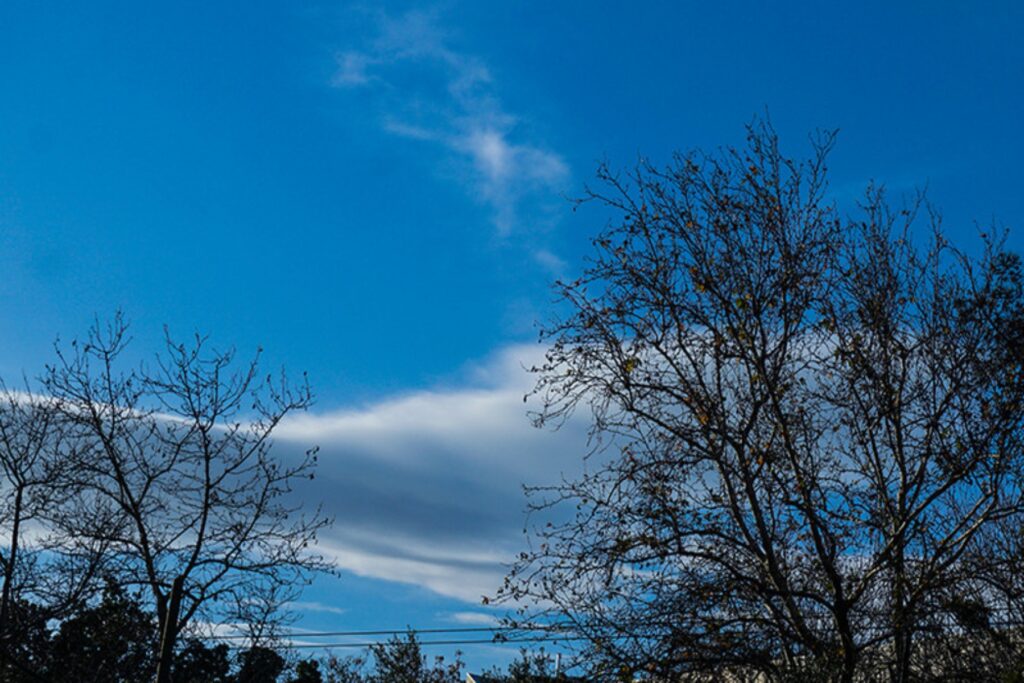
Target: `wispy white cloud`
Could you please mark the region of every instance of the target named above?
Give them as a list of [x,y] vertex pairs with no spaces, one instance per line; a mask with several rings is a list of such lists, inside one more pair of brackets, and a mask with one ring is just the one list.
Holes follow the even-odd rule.
[[325,613],[337,615],[342,615],[347,613],[346,609],[331,605],[315,601],[291,601],[287,606],[289,609],[301,612],[312,612]]
[[558,277],[563,276],[569,265],[563,259],[546,249],[538,249],[533,254],[535,261],[547,270],[549,274]]
[[481,58],[452,48],[452,38],[443,30],[435,12],[413,11],[399,16],[377,15],[374,34],[360,49],[349,49],[337,54],[337,67],[332,83],[339,88],[372,92],[385,130],[397,136],[433,144],[460,163],[471,194],[491,207],[494,223],[500,235],[507,236],[528,218],[523,215],[537,204],[557,199],[569,176],[569,167],[561,155],[543,144],[528,139],[523,119],[503,106],[491,71]]
[[370,78],[366,71],[370,65],[370,61],[367,55],[357,52],[345,52],[337,56],[337,69],[331,83],[338,87],[346,87],[364,85],[370,82]]
[[353,409],[300,416],[280,424],[276,448],[295,453],[311,444],[320,444],[320,467],[315,478],[296,491],[305,499],[322,500],[337,522],[323,535],[319,549],[337,560],[339,568],[359,575],[419,585],[439,593],[479,604],[482,595],[493,595],[515,555],[524,548],[525,502],[522,484],[550,484],[579,471],[587,443],[582,428],[572,423],[558,432],[535,429],[527,418],[523,397],[532,385],[532,377],[522,368],[540,360],[539,346],[513,346],[466,370],[463,384],[414,392]]
[[450,621],[461,624],[472,626],[477,625],[487,627],[499,625],[500,621],[496,615],[482,612],[476,612],[463,611],[445,614],[441,616]]

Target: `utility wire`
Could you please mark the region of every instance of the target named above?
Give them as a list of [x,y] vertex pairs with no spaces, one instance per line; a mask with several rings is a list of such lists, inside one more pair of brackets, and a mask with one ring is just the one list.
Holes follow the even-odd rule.
[[[550,643],[587,640],[581,636],[559,636],[557,637],[540,637],[518,638],[501,640],[487,639],[461,639],[420,641],[419,646],[442,645],[471,645],[478,644],[501,645],[510,645],[524,643]],[[291,643],[283,645],[283,649],[317,649],[354,648],[365,649],[382,643],[378,642],[360,642],[358,643],[301,643],[295,644]],[[248,646],[238,645],[228,646],[228,650],[246,650]]]
[[[409,634],[478,634],[492,633],[495,637],[477,639],[463,638],[420,641],[420,645],[460,645],[481,644],[504,645],[522,643],[581,641],[590,639],[586,636],[557,634],[571,633],[575,630],[564,626],[538,625],[529,627],[510,627],[506,626],[434,628],[416,629],[380,629],[370,630],[287,632],[276,635],[281,638],[298,639],[332,637],[399,636]],[[292,649],[367,648],[381,643],[379,641],[368,642],[326,643],[289,643],[282,646]],[[208,636],[203,640],[244,640],[253,637],[245,634],[217,634]],[[994,620],[987,625],[992,628],[1021,627],[1020,621]],[[860,630],[870,633],[885,633],[886,627],[881,625],[863,626]],[[244,645],[230,644],[229,650],[247,649]],[[501,633],[517,632],[522,636],[500,637]],[[648,633],[645,637],[656,637],[662,634]],[[539,632],[549,635],[528,635]]]
[[[493,626],[491,627],[482,627],[446,629],[383,629],[375,631],[292,631],[278,635],[289,638],[317,638],[323,636],[386,636],[403,635],[409,633],[493,633],[497,631],[544,631],[544,626],[536,629],[515,629],[503,626]],[[249,636],[243,634],[233,635],[224,635],[209,636],[209,640],[218,640],[234,638],[248,638]]]
[[[467,627],[445,628],[411,629],[378,630],[336,631],[307,631],[291,631],[286,633],[276,634],[280,637],[302,638],[311,637],[371,636],[386,635],[404,635],[408,633],[419,634],[427,633],[432,634],[459,633],[492,633],[514,631],[522,632],[541,631],[553,631],[558,632],[568,630],[563,628],[547,626],[525,627]],[[245,634],[217,634],[203,638],[210,640],[235,639],[243,639],[251,637]]]

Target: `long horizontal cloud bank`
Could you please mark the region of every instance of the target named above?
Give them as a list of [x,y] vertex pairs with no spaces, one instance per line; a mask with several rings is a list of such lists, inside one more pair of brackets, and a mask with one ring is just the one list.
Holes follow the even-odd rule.
[[494,593],[514,556],[524,548],[525,503],[523,485],[551,484],[580,472],[587,442],[583,427],[570,423],[557,432],[532,427],[522,399],[534,380],[523,368],[539,360],[538,346],[505,348],[474,372],[464,387],[419,391],[357,409],[298,416],[280,425],[275,446],[284,453],[319,444],[321,465],[314,480],[303,485],[299,492],[308,502],[321,501],[337,522],[322,538],[321,549],[333,556],[341,569],[376,578],[418,584],[445,595],[474,602]]

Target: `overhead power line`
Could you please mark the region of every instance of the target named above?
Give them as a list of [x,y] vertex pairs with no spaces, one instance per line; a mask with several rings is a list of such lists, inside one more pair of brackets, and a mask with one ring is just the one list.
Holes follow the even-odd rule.
[[[539,637],[515,638],[502,640],[486,639],[463,639],[441,640],[419,641],[419,646],[443,645],[447,646],[458,645],[475,645],[479,644],[496,645],[511,645],[523,643],[551,643],[586,640],[583,636],[556,636],[552,637]],[[284,646],[288,649],[319,649],[352,648],[365,649],[382,643],[377,642],[339,643],[290,643]],[[227,649],[234,650],[243,650],[248,648],[242,645],[232,645]]]
[[[452,628],[400,629],[363,630],[347,631],[291,631],[286,633],[276,634],[280,637],[294,638],[360,636],[375,636],[404,635],[409,633],[418,634],[474,633],[525,632],[545,631],[550,632],[563,632],[567,630],[559,627],[538,626],[526,628],[522,627],[496,627],[460,627]],[[251,638],[245,634],[217,634],[205,638],[210,640],[229,639],[240,639]]]

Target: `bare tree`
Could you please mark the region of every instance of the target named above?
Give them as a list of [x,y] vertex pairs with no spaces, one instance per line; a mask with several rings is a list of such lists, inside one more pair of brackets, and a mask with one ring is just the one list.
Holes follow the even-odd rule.
[[304,515],[287,496],[296,480],[312,477],[316,456],[314,449],[289,462],[270,453],[272,432],[287,414],[307,408],[312,398],[307,385],[290,386],[285,378],[259,375],[258,360],[237,364],[234,351],[212,351],[206,339],[198,336],[189,344],[180,344],[167,337],[165,352],[152,367],[122,368],[124,352],[130,340],[126,323],[119,314],[107,327],[94,327],[83,342],[72,342],[69,350],[58,348],[58,361],[47,369],[43,387],[57,401],[75,447],[75,470],[82,503],[98,513],[83,517],[80,533],[108,544],[106,571],[122,587],[141,589],[148,596],[163,631],[160,668],[166,675],[177,634],[206,622],[227,623],[247,620],[257,613],[266,621],[281,617],[281,610],[267,609],[267,598],[276,601],[275,607],[294,596],[312,572],[329,566],[311,549],[317,532],[330,522],[317,510]]
[[23,392],[13,391],[5,385],[0,385],[0,472],[2,476],[3,504],[0,508],[0,523],[7,532],[7,550],[1,555],[3,586],[0,596],[0,639],[5,638],[12,601],[16,599],[18,591],[15,584],[20,577],[23,562],[25,528],[39,517],[60,494],[60,459],[55,457],[60,439],[55,425],[57,412],[52,400],[32,394],[30,390]]
[[0,526],[4,531],[6,546],[0,554],[2,589],[0,596],[0,670],[6,673],[15,670],[25,673],[34,668],[25,647],[33,635],[45,632],[49,621],[62,618],[93,593],[103,554],[103,544],[79,537],[76,531],[77,508],[69,447],[61,420],[59,407],[53,398],[34,392],[27,381],[23,390],[15,390],[0,382],[0,519]]
[[[879,189],[869,189],[855,218],[844,218],[827,196],[826,160],[834,135],[817,135],[811,159],[799,163],[783,156],[771,126],[754,123],[745,149],[678,155],[666,169],[643,163],[628,177],[600,170],[601,187],[587,194],[614,216],[594,242],[595,252],[579,281],[557,284],[565,314],[542,335],[551,343],[533,395],[543,401],[535,422],[559,425],[581,407],[589,411],[595,448],[588,475],[534,492],[534,508],[548,511],[551,521],[513,569],[500,595],[507,600],[534,601],[525,618],[555,620],[587,637],[581,659],[597,675],[674,677],[695,671],[848,681],[880,672],[901,683],[928,668],[928,643],[967,637],[963,605],[997,621],[1020,616],[1021,599],[1008,578],[1019,565],[1024,493],[1022,334],[1024,307],[1020,261],[990,236],[980,257],[967,257],[944,239],[938,218],[920,198],[894,210]],[[912,228],[923,220],[931,228],[923,235]]]

